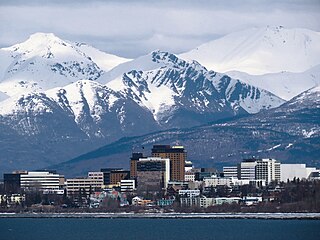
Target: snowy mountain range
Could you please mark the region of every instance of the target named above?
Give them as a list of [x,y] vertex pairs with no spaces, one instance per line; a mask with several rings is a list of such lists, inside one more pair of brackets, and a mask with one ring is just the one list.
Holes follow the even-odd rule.
[[307,163],[313,166],[320,166],[319,155],[320,157],[320,150],[319,146],[320,138],[319,115],[320,117],[320,87],[308,90],[277,108],[266,111],[256,114],[217,123],[209,124],[193,128],[168,130],[130,138],[125,138],[92,151],[68,161],[49,167],[55,169],[57,169],[61,172],[67,172],[71,176],[77,176],[85,174],[86,172],[95,170],[95,166],[128,167],[128,161],[131,150],[143,152],[146,155],[150,154],[150,150],[154,144],[180,144],[186,147],[188,151],[188,157],[197,166],[218,167],[237,164],[240,159],[254,156],[268,158],[270,157],[278,159],[283,163]]
[[[133,60],[118,57],[101,51],[83,43],[76,43],[62,40],[52,34],[38,33],[33,35],[25,42],[0,50],[0,149],[0,159],[4,159],[1,169],[7,169],[43,167],[61,162],[122,138],[146,134],[173,128],[179,129],[197,126],[218,120],[223,121],[230,118],[272,111],[296,95],[319,84],[319,65],[315,65],[312,69],[297,73],[283,72],[252,76],[242,72],[230,72],[231,76],[208,69],[201,64],[201,59],[185,60],[174,54],[168,52],[157,50]],[[306,45],[307,58],[305,67],[316,64],[311,48],[317,53],[317,47],[314,41],[319,41],[313,36],[318,34],[306,32],[311,40]],[[269,42],[276,44],[280,41],[278,35],[292,36],[291,32],[284,34],[282,28],[274,30],[265,30],[270,36]],[[242,51],[243,56],[249,57],[248,53],[258,49],[256,41],[260,38],[251,38],[251,51]],[[296,42],[289,45],[302,44],[300,32],[296,30]],[[246,41],[245,49],[249,49],[250,41]],[[276,48],[263,48],[272,52]],[[318,132],[317,126],[314,126],[313,132]],[[240,56],[234,51],[235,59]],[[287,60],[293,56],[288,53]],[[231,42],[226,39],[226,46]],[[187,54],[180,55],[185,59]],[[311,135],[308,129],[305,133]]]
[[178,55],[184,59],[189,59],[196,60],[207,68],[223,72],[236,79],[240,79],[245,82],[264,89],[286,100],[288,100],[305,91],[320,84],[320,33],[305,29],[288,29],[281,26],[277,27],[268,27],[262,28],[255,28],[233,33],[213,41],[204,44],[188,52]]
[[293,72],[303,72],[311,68],[320,64],[319,54],[320,56],[320,33],[305,29],[288,29],[281,26],[275,27],[268,26],[264,28],[254,28],[232,33],[213,41],[204,44],[186,53],[180,54],[180,57],[191,60],[196,60],[208,69],[213,69],[220,72],[238,71],[247,73],[253,75],[258,75],[270,73],[276,73],[284,71]]
[[22,43],[6,48],[0,49],[0,91],[10,96],[35,91],[42,91],[57,87],[61,87],[79,80],[84,79],[95,80],[101,76],[105,72],[117,65],[128,60],[112,55],[104,53],[87,45],[69,42],[61,40],[53,34],[37,33],[30,36],[28,40]]

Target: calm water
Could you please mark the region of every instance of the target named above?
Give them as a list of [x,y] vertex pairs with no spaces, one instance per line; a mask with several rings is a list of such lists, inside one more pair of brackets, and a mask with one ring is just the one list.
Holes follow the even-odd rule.
[[195,239],[200,240],[205,239],[207,240],[212,239],[223,240],[227,239],[246,240],[254,239],[261,240],[270,240],[285,239],[296,240],[320,239],[320,221],[314,220],[261,220],[239,219],[91,219],[44,218],[40,219],[32,218],[0,218],[0,239],[3,240],[21,239],[26,240],[56,240],[60,239],[73,240],[91,239],[98,240],[126,239],[149,240],[160,240],[179,239],[190,240]]

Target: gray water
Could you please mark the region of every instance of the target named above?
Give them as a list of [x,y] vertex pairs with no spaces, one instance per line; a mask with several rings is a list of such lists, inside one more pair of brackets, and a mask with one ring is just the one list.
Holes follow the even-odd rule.
[[176,239],[191,240],[195,239],[199,240],[203,239],[230,240],[228,239],[243,240],[248,240],[252,239],[263,240],[271,240],[284,239],[297,240],[320,239],[320,220],[271,220],[249,219],[126,219],[62,218],[0,218],[0,240],[61,240],[80,240],[84,239],[105,240],[121,239],[122,240],[130,239],[145,240],[163,240]]

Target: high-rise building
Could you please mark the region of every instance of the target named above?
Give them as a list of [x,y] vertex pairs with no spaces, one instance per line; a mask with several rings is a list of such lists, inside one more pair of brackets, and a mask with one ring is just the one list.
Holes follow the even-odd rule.
[[170,161],[169,159],[150,157],[152,158],[146,158],[140,159],[137,163],[137,190],[139,194],[149,193],[154,192],[161,192],[162,188],[167,188],[170,177]]
[[104,168],[100,171],[103,172],[104,185],[114,185],[120,183],[121,180],[129,178],[130,172],[121,168]]
[[240,179],[243,180],[247,180],[251,181],[256,180],[263,180],[268,184],[273,181],[280,181],[281,179],[280,162],[274,159],[258,159],[252,158],[254,159],[246,159],[241,162],[238,167]]
[[280,181],[281,179],[281,175],[280,162],[274,159],[257,159],[256,162],[256,180],[265,180],[267,184],[273,181]]
[[170,159],[170,180],[173,181],[184,181],[185,177],[185,163],[187,159],[187,154],[183,146],[179,146],[161,145],[154,145],[152,149],[152,157],[155,157],[166,158]]
[[137,176],[137,163],[141,157],[142,159],[143,157],[143,153],[137,152],[136,153],[132,153],[132,157],[130,159],[130,177],[131,179],[135,179]]

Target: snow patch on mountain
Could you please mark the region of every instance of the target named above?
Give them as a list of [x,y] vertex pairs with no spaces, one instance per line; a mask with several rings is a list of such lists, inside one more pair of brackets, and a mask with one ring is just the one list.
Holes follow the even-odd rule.
[[6,94],[0,91],[0,102],[8,98],[10,97]]
[[307,90],[320,84],[320,65],[318,65],[304,72],[300,73],[293,73],[284,71],[279,73],[273,73],[261,75],[250,75],[246,73],[233,71],[226,73],[230,76],[234,78],[239,79],[250,84],[266,90],[286,100],[289,100],[294,97]]
[[207,68],[220,72],[239,71],[254,75],[259,75],[269,73],[277,73],[282,71],[295,72],[303,72],[319,64],[320,64],[320,33],[305,29],[288,29],[281,26],[277,27],[267,27],[263,28],[254,28],[229,34],[221,38],[204,44],[190,51],[179,55],[184,59],[198,61]]
[[88,80],[82,80],[75,83],[68,85],[63,88],[59,88],[51,89],[45,93],[52,98],[62,106],[62,107],[70,110],[74,116],[76,122],[79,123],[85,114],[89,114],[95,122],[99,122],[101,120],[101,116],[106,112],[104,111],[110,111],[110,109],[113,105],[120,97],[116,96],[112,90],[96,82]]
[[77,48],[86,55],[90,57],[92,61],[96,63],[98,65],[100,69],[104,70],[106,72],[119,65],[120,64],[121,64],[129,61],[133,59],[130,59],[119,57],[115,55],[106,53],[99,50],[91,46],[84,43],[76,43]]

